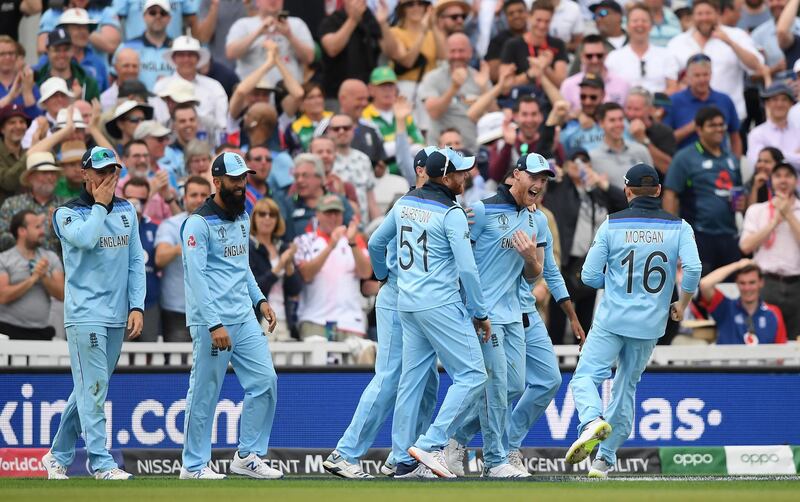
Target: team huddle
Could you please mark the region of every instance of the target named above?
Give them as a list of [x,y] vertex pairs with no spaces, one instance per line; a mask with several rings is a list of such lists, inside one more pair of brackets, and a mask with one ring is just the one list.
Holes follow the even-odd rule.
[[[375,277],[383,283],[376,301],[378,352],[374,377],[364,392],[348,428],[323,465],[328,472],[345,478],[370,479],[359,464],[393,407],[392,452],[380,471],[396,478],[463,477],[466,446],[480,430],[483,438],[484,478],[529,478],[519,446],[562,384],[557,358],[532,294],[533,283],[542,276],[584,347],[571,384],[580,420],[578,437],[566,454],[568,463],[582,462],[601,444],[588,476],[605,478],[616,462],[616,452],[632,430],[635,388],[669,317],[679,321],[699,283],[701,265],[690,225],[661,209],[659,176],[653,167],[639,163],[628,170],[624,182],[630,208],[610,215],[598,229],[580,276],[585,285],[605,291],[588,336],[584,335],[553,254],[547,216],[537,208],[553,169],[539,153],[523,154],[496,193],[464,210],[457,201],[476,161],[449,148],[427,147],[415,156],[416,187],[398,200],[368,242]],[[265,461],[275,412],[277,383],[267,341],[253,311],[259,310],[274,330],[276,317],[253,277],[248,261],[249,218],[244,208],[246,164],[238,154],[224,153],[212,162],[215,194],[188,218],[181,231],[188,325],[193,341],[193,359],[185,416],[182,479],[224,479],[209,466],[214,412],[229,362],[245,391],[239,446],[230,465],[231,473],[271,480],[284,476]],[[74,386],[50,451],[42,459],[50,479],[65,479],[79,435],[83,432],[91,468],[98,479],[129,479],[131,475],[118,467],[107,450],[103,409],[109,378],[116,364],[126,328],[133,339],[141,333],[144,295],[144,267],[135,211],[127,201],[113,197],[120,166],[111,151],[97,147],[85,153],[82,163],[86,188],[80,197],[53,213],[53,226],[63,245],[66,277],[65,316]],[[438,361],[453,380],[437,415],[433,417],[439,383]],[[613,365],[616,369],[611,402],[604,411],[597,385],[610,376]],[[679,262],[684,275],[679,286],[674,282]],[[679,301],[669,305],[676,286],[680,287]],[[105,247],[101,242],[124,243]]]

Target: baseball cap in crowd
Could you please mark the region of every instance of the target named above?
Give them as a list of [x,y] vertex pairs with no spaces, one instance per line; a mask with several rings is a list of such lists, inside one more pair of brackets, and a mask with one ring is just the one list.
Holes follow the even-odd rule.
[[162,138],[169,135],[173,131],[154,120],[147,120],[140,123],[135,130],[133,136],[133,140],[142,140],[148,137]]
[[773,174],[779,170],[785,170],[789,173],[796,178],[798,177],[797,171],[795,169],[792,165],[786,162],[780,162],[773,167],[771,174]]
[[30,186],[28,178],[34,172],[55,172],[59,173],[63,170],[56,164],[54,156],[51,152],[35,152],[27,155],[26,164],[26,170],[20,175],[20,183],[24,186]]
[[238,154],[230,152],[225,152],[217,156],[213,161],[211,169],[212,176],[217,177],[223,176],[225,175],[235,177],[240,176],[246,173],[255,174],[255,171],[248,168],[243,158]]
[[41,105],[47,100],[57,93],[61,93],[72,99],[73,95],[69,89],[65,80],[59,77],[51,77],[44,82],[40,87],[40,97],[36,104]]
[[762,91],[761,90],[760,97],[763,99],[769,99],[778,96],[783,95],[787,96],[794,104],[797,100],[794,93],[794,92],[790,86],[785,83],[781,82],[776,82],[771,85]]
[[[64,128],[66,125],[68,116],[67,115],[68,109],[60,109],[57,115],[54,129],[57,130]],[[73,108],[73,121],[75,129],[86,129],[87,125],[84,121],[83,117],[81,113],[77,108]]]
[[426,167],[426,163],[429,155],[439,149],[435,146],[427,146],[419,151],[415,156],[414,161],[414,168],[420,167],[422,168]]
[[150,7],[157,6],[169,13],[171,12],[170,4],[168,0],[148,0],[144,3],[143,12],[147,11]]
[[685,13],[687,14],[691,12],[691,8],[690,3],[686,0],[672,0],[671,7],[674,13],[679,17]]
[[122,168],[122,165],[117,161],[115,152],[107,148],[96,146],[85,152],[81,160],[81,165],[83,169],[92,169],[99,170],[110,167]]
[[59,163],[63,164],[65,163],[80,162],[86,149],[85,145],[82,141],[74,140],[64,142],[61,146],[59,157]]
[[127,98],[133,95],[145,99],[154,96],[139,79],[127,79],[120,84],[118,88],[118,97],[123,98]]
[[555,172],[551,169],[547,160],[541,155],[537,153],[527,153],[519,158],[516,164],[516,168],[517,170],[526,172],[530,174],[536,174],[543,173],[550,177],[555,177]]
[[97,26],[98,22],[90,17],[87,11],[82,8],[71,8],[64,11],[58,19],[57,25],[60,26],[75,25],[88,26],[90,31],[94,30]]
[[48,47],[52,46],[65,45],[71,45],[71,39],[69,35],[64,28],[59,27],[48,33],[48,39],[47,43]]
[[660,108],[666,108],[671,107],[672,104],[670,96],[665,93],[661,92],[657,92],[653,94],[653,106]]
[[602,90],[604,90],[604,82],[601,77],[593,73],[586,73],[583,78],[579,84],[579,87],[590,87]]
[[503,137],[503,126],[505,119],[505,114],[499,111],[485,114],[477,121],[477,134],[478,132],[477,143],[480,145],[484,145],[490,143]]
[[620,4],[613,0],[602,0],[602,1],[593,5],[589,6],[589,10],[593,13],[597,15],[605,15],[600,12],[597,12],[601,9],[607,9],[612,10],[622,15],[623,10]]
[[370,76],[369,83],[373,85],[379,85],[387,83],[397,83],[397,78],[396,74],[393,69],[387,66],[378,66],[371,72]]
[[659,185],[659,176],[654,167],[645,163],[637,163],[629,169],[625,175],[624,180],[625,185],[629,187],[655,187]]
[[31,119],[20,105],[12,103],[0,109],[0,128],[2,128],[8,120],[14,117],[22,117],[30,127]]
[[475,164],[475,157],[465,157],[448,146],[437,150],[429,154],[425,165],[427,174],[432,178],[437,178],[445,175],[450,172],[469,171]]
[[344,212],[344,205],[341,199],[338,195],[332,194],[328,194],[323,197],[320,201],[317,207],[317,211],[320,212],[335,211]]

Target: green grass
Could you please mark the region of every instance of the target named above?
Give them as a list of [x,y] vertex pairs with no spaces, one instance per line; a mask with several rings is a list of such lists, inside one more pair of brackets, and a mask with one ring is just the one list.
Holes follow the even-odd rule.
[[685,480],[681,479],[589,482],[567,477],[560,478],[548,477],[529,481],[503,482],[471,480],[413,482],[384,480],[366,481],[349,481],[333,479],[294,479],[275,481],[262,481],[242,479],[230,479],[223,481],[182,481],[164,478],[144,478],[126,482],[102,482],[89,479],[77,479],[57,482],[38,479],[0,479],[0,499],[4,502],[26,501],[81,502],[180,502],[184,501],[195,502],[289,502],[294,501],[347,502],[361,501],[380,502],[417,502],[431,500],[438,502],[505,502],[509,500],[591,502],[643,502],[660,501],[679,502],[694,500],[706,502],[755,501],[764,502],[797,501],[800,493],[800,480]]

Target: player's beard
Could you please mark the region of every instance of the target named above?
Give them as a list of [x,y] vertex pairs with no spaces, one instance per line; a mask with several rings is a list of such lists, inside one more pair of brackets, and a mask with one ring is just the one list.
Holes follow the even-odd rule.
[[245,203],[246,197],[243,189],[241,195],[237,195],[234,190],[230,190],[221,185],[219,194],[228,212],[234,216],[239,216],[245,212]]

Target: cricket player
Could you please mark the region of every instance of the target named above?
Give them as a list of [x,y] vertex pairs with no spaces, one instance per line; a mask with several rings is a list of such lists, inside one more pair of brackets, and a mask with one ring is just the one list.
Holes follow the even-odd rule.
[[230,465],[231,472],[259,479],[277,479],[284,475],[270,466],[260,457],[266,455],[276,406],[277,379],[267,341],[254,313],[254,308],[259,309],[269,323],[270,332],[276,327],[276,317],[259,288],[250,269],[248,256],[250,221],[245,209],[246,174],[251,173],[240,154],[225,152],[213,161],[211,171],[216,193],[185,220],[181,230],[181,239],[186,297],[186,314],[193,345],[193,361],[185,411],[183,461],[180,479],[221,479],[225,476],[210,469],[212,427],[221,385],[230,361],[245,392],[241,421],[239,446]]
[[[362,470],[358,462],[372,444],[380,428],[394,405],[401,371],[402,341],[402,329],[397,308],[398,291],[397,280],[397,256],[396,239],[389,240],[386,251],[386,263],[388,275],[377,296],[376,311],[378,350],[375,367],[375,375],[363,393],[350,424],[334,450],[323,463],[323,467],[332,474],[348,479],[369,479],[373,477]],[[436,361],[431,366],[422,401],[416,433],[421,435],[428,428],[435,408],[439,381]],[[428,178],[425,172],[425,163],[429,154],[436,151],[436,147],[429,146],[419,152],[414,159],[416,174],[416,188],[422,188]],[[380,470],[388,475],[394,474],[396,463],[391,455]]]
[[[521,444],[530,429],[542,415],[560,387],[562,380],[557,358],[547,329],[537,310],[530,283],[520,278],[520,299],[525,337],[526,360],[525,367],[525,390],[511,413],[508,434],[508,462],[523,473],[529,473],[520,450]],[[551,295],[570,320],[572,330],[582,347],[585,336],[584,330],[580,324],[560,270],[553,253],[553,237],[549,227],[547,217],[543,211],[534,206],[532,210],[539,232],[544,234],[545,244],[543,255],[543,277]],[[535,200],[537,207],[541,202],[545,191],[539,191]]]
[[[616,451],[630,434],[634,416],[635,390],[658,339],[664,334],[668,316],[679,322],[699,283],[701,265],[692,229],[687,222],[661,209],[659,177],[655,169],[650,165],[639,163],[630,168],[625,176],[625,192],[630,205],[628,209],[609,215],[597,232],[581,272],[581,280],[590,287],[605,289],[574,375],[570,383],[579,417],[579,438],[570,446],[565,461],[574,464],[586,459],[598,443],[602,442],[589,472],[589,477],[604,478],[616,462]],[[616,361],[616,371],[612,388],[612,399],[604,413],[598,385],[611,376],[611,369]],[[670,306],[677,265],[680,259],[683,270],[680,299]]]
[[[438,477],[456,477],[448,468],[443,450],[455,429],[477,403],[487,378],[476,330],[488,341],[491,337],[491,327],[470,242],[470,235],[466,214],[456,202],[456,195],[463,193],[466,180],[475,162],[474,157],[465,158],[450,148],[442,148],[430,154],[426,162],[426,171],[430,179],[422,188],[414,190],[399,200],[370,239],[369,250],[376,277],[384,280],[388,275],[385,250],[392,239],[396,237],[398,274],[398,308],[403,334],[402,368],[394,414],[393,454],[397,463],[396,478],[427,477],[426,468]],[[418,422],[419,410],[430,369],[438,357],[453,380],[436,418],[426,432],[417,438],[415,428]],[[462,287],[466,298],[466,306],[461,296]]]
[[121,167],[113,151],[105,148],[95,147],[83,154],[81,165],[85,184],[79,196],[56,210],[53,215],[53,227],[62,244],[65,273],[65,324],[74,387],[64,410],[51,448],[42,461],[50,479],[67,479],[66,469],[74,460],[76,442],[82,433],[85,441],[90,466],[98,480],[123,480],[131,478],[130,474],[120,469],[106,448],[106,422],[104,408],[110,379],[119,357],[126,328],[130,339],[138,337],[142,332],[145,291],[144,256],[139,236],[137,212],[128,201],[114,196]]
[[471,230],[475,259],[483,286],[493,330],[491,340],[481,345],[488,378],[483,398],[473,414],[457,432],[446,450],[450,469],[458,475],[463,475],[463,454],[465,446],[480,428],[483,438],[483,477],[502,478],[530,477],[528,473],[524,473],[509,465],[504,440],[510,403],[521,396],[525,387],[525,337],[519,295],[520,276],[530,286],[542,272],[542,263],[537,258],[537,246],[545,247],[545,233],[536,228],[536,222],[530,209],[538,193],[543,190],[547,180],[555,175],[542,155],[531,153],[520,157],[512,174],[512,184],[499,186],[496,194],[476,203],[472,208],[474,223]]

